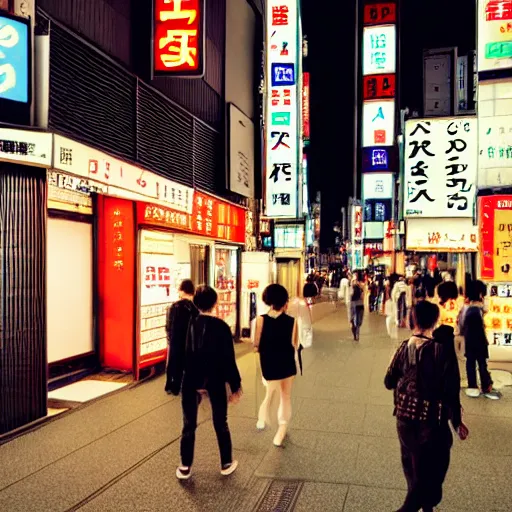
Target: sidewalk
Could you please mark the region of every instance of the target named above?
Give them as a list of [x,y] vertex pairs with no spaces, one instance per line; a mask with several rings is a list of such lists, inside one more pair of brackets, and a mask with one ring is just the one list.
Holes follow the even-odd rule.
[[[387,338],[383,317],[367,315],[359,343],[351,342],[345,309],[341,308],[316,323],[314,347],[304,352],[304,377],[298,377],[294,389],[294,417],[289,442],[283,450],[272,447],[273,431],[258,434],[255,429],[256,411],[264,392],[255,354],[247,353],[239,359],[245,393],[243,402],[229,411],[236,458],[240,461],[239,471],[229,479],[222,479],[219,474],[217,449],[208,405],[202,403],[193,480],[183,485],[176,480],[174,474],[178,460],[181,413],[179,400],[163,393],[163,377],[93,403],[0,447],[0,510],[8,512],[113,511],[127,510],[142,511],[300,511],[391,512],[401,505],[405,489],[392,413],[392,395],[383,388],[384,373],[392,353],[394,342]],[[482,512],[511,510],[512,491],[509,474],[512,452],[512,389],[504,388],[502,401],[462,399],[472,437],[465,443],[455,442],[441,512],[463,511]]]

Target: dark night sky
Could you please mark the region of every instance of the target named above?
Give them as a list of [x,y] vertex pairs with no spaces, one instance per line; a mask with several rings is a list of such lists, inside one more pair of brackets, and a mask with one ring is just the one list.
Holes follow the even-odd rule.
[[[353,189],[353,130],[354,103],[353,84],[354,76],[355,0],[345,0],[338,2],[320,2],[313,0],[303,0],[303,17],[304,33],[308,36],[309,48],[308,69],[311,75],[311,144],[309,152],[309,163],[312,197],[317,189],[322,192],[322,249],[328,248],[334,242],[333,222],[341,220],[340,208],[346,206]],[[411,110],[422,111],[423,77],[423,49],[440,48],[458,46],[460,55],[465,55],[468,51],[476,48],[476,1],[464,0],[402,0],[401,36],[402,42],[400,83],[401,87],[401,107],[407,106]]]

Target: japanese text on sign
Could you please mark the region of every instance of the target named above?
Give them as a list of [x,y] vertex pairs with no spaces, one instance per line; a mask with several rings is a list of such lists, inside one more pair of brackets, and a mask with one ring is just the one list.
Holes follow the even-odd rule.
[[394,131],[395,109],[395,104],[394,100],[387,100],[385,101],[365,101],[363,104],[363,147],[382,146],[392,146],[394,143]]
[[385,2],[387,3],[382,3],[367,5],[364,6],[364,25],[378,25],[394,23],[396,22],[396,4],[391,2]]
[[384,25],[386,26],[368,27],[363,28],[363,76],[379,74],[393,74],[396,70],[396,27],[393,25]]
[[204,7],[203,0],[155,0],[154,19],[154,70],[158,73],[186,75],[195,75],[202,74],[204,52],[203,31],[203,14]]
[[472,217],[476,190],[477,160],[476,118],[459,118],[426,119],[414,119],[406,122],[405,161],[405,214],[409,217],[421,216],[425,217]]
[[363,100],[395,98],[395,74],[384,74],[382,75],[372,75],[363,77]]

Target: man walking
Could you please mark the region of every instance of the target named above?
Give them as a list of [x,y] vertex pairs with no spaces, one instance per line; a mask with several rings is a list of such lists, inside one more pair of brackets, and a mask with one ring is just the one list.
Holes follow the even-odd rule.
[[190,279],[185,279],[180,283],[179,294],[180,299],[176,302],[168,309],[167,314],[166,328],[169,354],[168,353],[167,376],[165,391],[169,394],[176,394],[176,390],[180,391],[181,385],[181,381],[183,374],[186,343],[188,330],[191,319],[196,318],[199,313],[193,302],[195,287],[193,283]]

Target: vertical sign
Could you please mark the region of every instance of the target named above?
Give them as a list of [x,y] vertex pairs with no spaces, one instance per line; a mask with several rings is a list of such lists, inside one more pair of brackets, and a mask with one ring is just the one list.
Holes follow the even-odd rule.
[[361,205],[352,205],[352,270],[363,269],[363,210]]
[[204,73],[205,40],[204,33],[204,0],[154,0],[153,39],[153,74],[161,76],[194,76],[201,77]]
[[298,156],[299,144],[297,76],[299,51],[298,50],[298,21],[296,0],[270,0],[267,10],[267,104],[266,127],[266,167],[265,180],[266,216],[271,217],[296,217],[298,208]]
[[303,129],[303,133],[304,143],[306,146],[309,142],[310,136],[310,76],[309,72],[303,72],[303,96],[302,109]]

